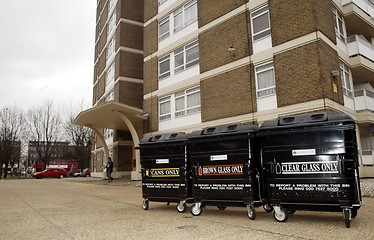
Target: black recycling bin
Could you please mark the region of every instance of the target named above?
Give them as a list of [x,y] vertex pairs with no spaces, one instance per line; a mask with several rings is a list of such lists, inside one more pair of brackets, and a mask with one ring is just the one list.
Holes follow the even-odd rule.
[[275,120],[267,121],[262,124],[258,135],[261,142],[262,162],[264,169],[264,177],[265,193],[267,200],[274,208],[274,216],[277,221],[284,222],[288,220],[288,215],[298,210],[333,211],[342,211],[346,226],[350,228],[350,220],[356,216],[361,204],[361,195],[359,183],[358,158],[355,122],[348,115],[323,112],[309,114],[281,117]]
[[239,124],[232,124],[213,127],[209,127],[189,134],[188,147],[190,155],[193,187],[192,185],[192,192],[194,203],[191,208],[192,215],[197,216],[201,214],[203,206],[209,205],[216,206],[222,211],[227,206],[240,206],[247,207],[248,213],[248,217],[253,220],[256,216],[255,209],[259,199],[259,177],[258,173],[259,161],[259,149],[255,139],[256,134],[259,126]]
[[148,209],[150,201],[159,202],[176,202],[178,212],[186,212],[186,202],[191,199],[191,178],[188,170],[189,166],[186,147],[187,135],[183,133],[173,133],[158,135],[142,139],[139,145],[140,153],[140,162],[142,169],[142,183],[143,205],[144,210]]

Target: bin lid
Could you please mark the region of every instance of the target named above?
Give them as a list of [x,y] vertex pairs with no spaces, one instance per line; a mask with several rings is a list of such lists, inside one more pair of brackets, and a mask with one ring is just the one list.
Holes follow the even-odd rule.
[[186,134],[183,132],[178,132],[174,133],[169,133],[154,135],[150,137],[143,138],[140,142],[140,144],[145,144],[161,142],[166,142],[181,141],[185,141],[188,139],[187,134]]
[[245,133],[253,133],[258,131],[259,127],[256,125],[251,125],[240,123],[232,123],[234,124],[229,124],[214,126],[204,128],[201,130],[196,131],[192,132],[189,136],[189,138],[200,137],[207,136],[228,135],[240,134]]
[[296,126],[298,127],[303,126],[307,126],[319,124],[328,124],[348,122],[355,122],[349,115],[345,114],[339,114],[328,112],[318,112],[316,113],[303,114],[297,115],[283,116],[273,120],[269,120],[262,123],[260,127],[260,131],[265,129],[276,128]]

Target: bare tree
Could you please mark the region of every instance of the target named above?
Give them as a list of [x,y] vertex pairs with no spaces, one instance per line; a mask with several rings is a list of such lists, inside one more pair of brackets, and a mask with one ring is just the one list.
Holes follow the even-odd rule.
[[27,123],[29,134],[29,139],[33,144],[35,148],[39,158],[44,164],[48,165],[50,160],[52,159],[52,154],[55,154],[56,143],[61,141],[63,138],[62,123],[60,115],[54,107],[53,103],[48,99],[44,104],[38,107],[34,107],[27,112]]
[[24,114],[22,110],[16,106],[11,107],[5,107],[0,110],[0,177],[3,176],[3,170],[2,166],[5,165],[4,179],[7,177],[7,169],[10,162],[12,166],[17,161],[19,165],[19,160],[21,152],[21,140],[23,132],[24,122]]
[[91,129],[74,124],[75,119],[79,112],[81,112],[84,108],[84,103],[82,102],[79,106],[74,109],[71,107],[65,111],[66,115],[66,119],[64,123],[64,129],[67,137],[74,146],[74,151],[71,156],[78,161],[79,161],[81,169],[89,167],[89,162],[91,150],[91,133],[92,135]]

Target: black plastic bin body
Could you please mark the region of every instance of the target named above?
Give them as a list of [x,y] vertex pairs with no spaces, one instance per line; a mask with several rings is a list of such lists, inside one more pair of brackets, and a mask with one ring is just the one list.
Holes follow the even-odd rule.
[[177,210],[183,213],[186,209],[186,203],[191,197],[191,183],[189,171],[189,165],[186,147],[187,135],[183,133],[172,133],[170,134],[156,135],[151,137],[142,139],[139,145],[140,153],[140,162],[142,169],[142,192],[144,200],[143,203],[143,207],[146,211],[149,205],[149,201],[162,202],[177,202]]
[[258,198],[258,193],[259,189],[258,184],[259,148],[255,141],[255,137],[258,130],[258,126],[239,124],[228,125],[204,128],[202,131],[195,131],[189,135],[188,145],[192,170],[193,185],[192,190],[195,203],[191,206],[191,213],[196,216],[201,214],[202,210],[201,207],[207,205],[217,206],[222,210],[227,206],[247,206],[249,219],[255,219],[254,205]]
[[288,213],[292,213],[296,210],[342,211],[348,228],[350,218],[357,216],[357,210],[361,204],[361,196],[359,184],[358,160],[355,122],[345,114],[334,115],[326,112],[284,117],[262,123],[258,136],[261,142],[262,162],[264,169],[264,182],[267,201],[274,206],[275,212],[274,216],[277,221],[287,221]]

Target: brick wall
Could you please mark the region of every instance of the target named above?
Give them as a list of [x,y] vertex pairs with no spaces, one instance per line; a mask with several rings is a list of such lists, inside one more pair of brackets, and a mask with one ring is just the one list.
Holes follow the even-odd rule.
[[[293,49],[274,56],[275,68],[275,74],[277,98],[279,107],[315,100],[324,98],[324,97],[332,99],[342,104],[342,97],[339,96],[333,93],[332,88],[333,79],[331,76],[331,71],[335,70],[339,70],[339,62],[337,53],[322,41],[317,41],[304,46]],[[336,81],[337,84],[342,85]]]
[[199,0],[197,1],[198,7],[198,20],[199,28],[231,11],[247,2],[246,0],[232,0],[228,1],[228,0],[223,1],[211,0]]
[[256,105],[255,100],[255,86],[253,80],[250,81],[249,73],[250,69],[249,65],[221,74],[205,80],[201,81],[201,90],[202,122],[223,118],[231,117],[252,112],[253,112]]
[[143,133],[154,132],[158,131],[158,98],[159,97],[155,96],[154,97],[147,99],[144,100],[143,107],[144,112],[149,114],[149,118],[148,119],[146,122],[146,125]]
[[[242,58],[248,56],[250,51],[249,36],[250,30],[246,31],[250,24],[246,24],[247,16],[246,18],[246,13],[242,13],[207,31],[199,35],[200,61],[200,69],[201,73],[205,72],[218,67]],[[234,56],[227,49],[231,47],[235,48]]]
[[123,103],[128,105],[142,109],[143,105],[143,94],[142,96],[143,90],[143,86],[141,83],[137,83],[124,81],[119,81],[116,85],[114,89],[115,93],[115,99],[113,99],[117,102]]
[[118,76],[134,78],[138,79],[142,79],[143,77],[143,56],[140,54],[124,51],[120,51],[116,56],[115,62],[116,66],[116,72],[115,77],[117,78]]
[[[123,0],[122,1],[118,1],[117,10],[117,16],[120,16],[127,19],[140,22],[143,22],[144,17],[143,13],[144,5],[144,0]],[[147,0],[145,0],[145,1],[149,1]]]
[[301,1],[297,0],[269,0],[269,4],[271,27],[273,46],[275,46],[310,33],[320,30],[334,42],[336,41],[335,38],[334,25],[332,11],[332,5],[331,1],[321,0],[305,0]]
[[144,0],[144,22],[146,22],[150,19],[156,15],[157,15],[158,9],[158,0]]
[[122,22],[116,32],[116,50],[120,46],[136,49],[141,50],[143,49],[143,27],[132,24]]
[[152,22],[144,28],[144,57],[156,52],[158,49],[158,22],[156,21],[154,21]]
[[143,83],[144,88],[143,89],[143,93],[144,95],[149,93],[158,89],[158,61],[156,57],[153,58],[145,62],[144,63]]

